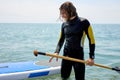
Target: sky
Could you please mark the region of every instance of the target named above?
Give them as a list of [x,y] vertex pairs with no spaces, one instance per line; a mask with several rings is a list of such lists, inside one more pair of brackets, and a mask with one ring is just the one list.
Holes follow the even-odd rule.
[[116,24],[120,24],[120,0],[0,0],[0,23],[58,23],[62,21],[58,20],[59,16],[59,9],[60,5],[66,1],[71,1],[73,3],[77,10],[78,15],[81,17],[87,18],[91,23],[100,23],[107,24],[105,23]]

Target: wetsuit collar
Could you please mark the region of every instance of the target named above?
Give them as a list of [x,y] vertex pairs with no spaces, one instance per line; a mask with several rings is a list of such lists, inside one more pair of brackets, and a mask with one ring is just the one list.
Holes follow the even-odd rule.
[[73,24],[79,19],[77,15],[75,18],[67,22],[67,23],[72,24]]

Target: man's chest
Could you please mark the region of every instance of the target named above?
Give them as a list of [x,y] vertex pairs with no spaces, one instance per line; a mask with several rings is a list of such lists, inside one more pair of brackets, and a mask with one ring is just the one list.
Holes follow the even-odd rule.
[[84,29],[82,28],[85,27],[81,24],[68,25],[70,24],[66,25],[64,28],[64,31],[65,35],[79,35],[83,33]]

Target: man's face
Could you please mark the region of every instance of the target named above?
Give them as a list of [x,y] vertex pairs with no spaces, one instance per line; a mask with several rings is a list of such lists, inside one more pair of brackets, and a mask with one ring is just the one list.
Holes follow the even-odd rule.
[[65,10],[61,10],[60,13],[61,16],[66,22],[68,18],[67,13]]

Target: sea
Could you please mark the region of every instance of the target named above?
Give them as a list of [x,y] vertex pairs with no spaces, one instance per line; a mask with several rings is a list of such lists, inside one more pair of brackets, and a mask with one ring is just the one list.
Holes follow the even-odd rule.
[[[58,43],[61,27],[61,23],[0,23],[0,63],[14,62],[31,61],[49,61],[49,58],[51,57],[41,56],[36,57],[33,55],[33,51],[36,50],[40,51],[45,52],[53,53],[55,51],[57,43]],[[91,23],[94,34],[96,44],[95,51],[95,63],[105,65],[105,66],[116,67],[116,66],[120,67],[120,24],[92,24]],[[111,70],[95,66],[90,66],[86,65],[86,71],[85,76],[86,80],[120,80],[120,74],[113,70]],[[54,75],[47,76],[43,77],[39,77],[30,79],[24,79],[27,80],[61,80],[60,74],[56,74]],[[84,48],[85,59],[86,61],[89,57],[89,43],[87,37],[86,38]],[[69,80],[75,80],[74,71],[73,71],[70,76]],[[60,55],[62,55],[63,51],[63,47],[60,52]]]

